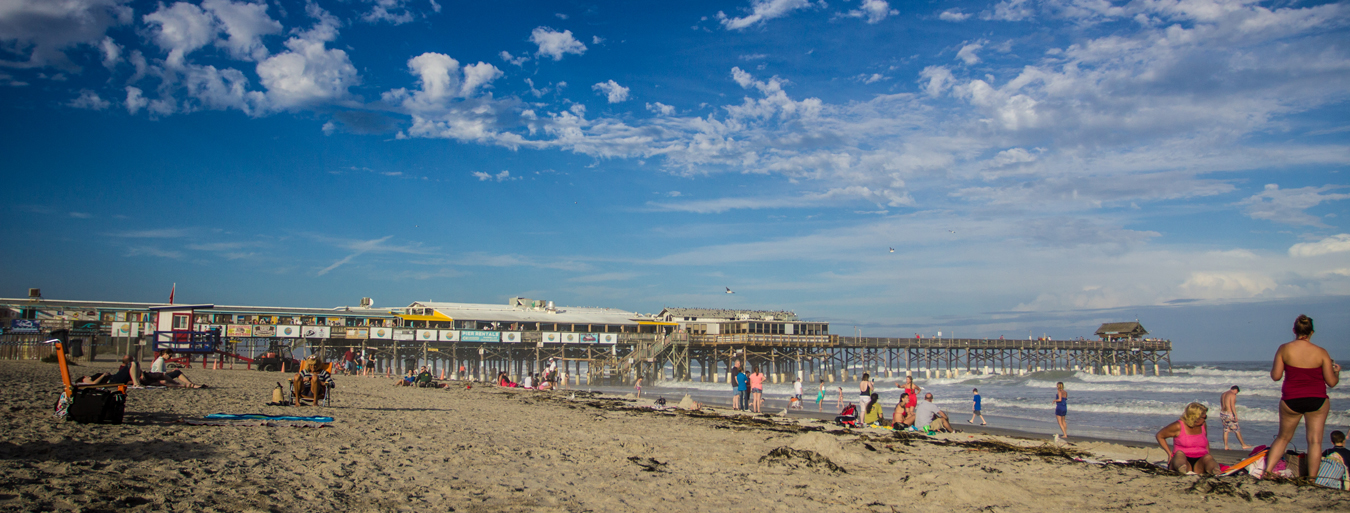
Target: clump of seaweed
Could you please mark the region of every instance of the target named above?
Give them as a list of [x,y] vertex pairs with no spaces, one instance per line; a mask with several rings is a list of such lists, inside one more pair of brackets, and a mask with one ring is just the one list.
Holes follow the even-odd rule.
[[1053,457],[1069,459],[1088,457],[1089,453],[1069,447],[1059,447],[1046,444],[1033,446],[1019,446],[996,440],[962,441],[950,441],[938,439],[930,442],[939,445],[952,445],[971,449],[1002,453],[1012,452],[1047,457]]
[[824,456],[814,451],[794,448],[784,446],[773,449],[766,455],[760,458],[759,463],[769,465],[784,466],[792,468],[807,468],[839,473],[847,473],[847,471]]

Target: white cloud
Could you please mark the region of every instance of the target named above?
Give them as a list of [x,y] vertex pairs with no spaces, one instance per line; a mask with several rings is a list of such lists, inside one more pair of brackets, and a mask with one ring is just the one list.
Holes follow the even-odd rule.
[[501,51],[498,56],[503,60],[509,63],[520,67],[531,59],[529,57],[524,55],[517,57],[506,51]]
[[968,19],[971,15],[967,13],[963,13],[960,9],[948,9],[939,14],[939,19],[944,21],[955,22],[959,22]]
[[1235,299],[1255,297],[1265,292],[1271,291],[1277,287],[1276,281],[1270,277],[1256,272],[1206,272],[1198,271],[1193,273],[1180,285],[1179,289],[1193,298],[1210,299]]
[[100,43],[99,47],[103,55],[102,63],[107,69],[112,69],[119,63],[122,47],[115,42],[111,37],[105,37]]
[[1288,253],[1291,257],[1311,257],[1334,253],[1350,252],[1350,234],[1337,234],[1315,242],[1295,244],[1289,248]]
[[551,28],[542,26],[534,29],[529,40],[539,46],[535,56],[547,56],[559,62],[565,54],[582,55],[588,49],[585,45],[574,38],[570,29],[559,32]]
[[614,104],[623,102],[628,99],[630,89],[617,84],[613,79],[605,82],[594,84],[592,88],[600,94],[606,96],[608,103]]
[[934,97],[941,96],[957,81],[949,68],[945,66],[929,66],[921,71],[920,78],[928,81],[923,90],[930,96]]
[[145,24],[150,27],[152,40],[162,49],[169,52],[165,63],[173,68],[183,64],[187,54],[212,43],[215,39],[218,29],[212,16],[198,6],[184,2],[178,2],[171,5],[160,4],[158,10],[142,17]]
[[811,0],[751,0],[751,14],[738,18],[730,18],[723,13],[719,11],[717,17],[723,26],[729,30],[740,30],[764,21],[785,16],[793,11],[811,7]]
[[204,0],[201,5],[213,14],[221,31],[227,35],[227,39],[218,39],[215,44],[226,49],[234,59],[258,61],[267,57],[268,51],[262,40],[263,36],[282,33],[283,26],[267,14],[268,7],[266,3],[233,2],[228,0]]
[[467,65],[463,67],[464,79],[460,95],[466,97],[473,96],[479,88],[488,87],[491,82],[503,75],[501,71],[494,66],[480,61],[479,63],[471,65]]
[[675,107],[657,102],[644,104],[646,109],[654,113],[664,116],[669,116],[675,114]]
[[111,104],[107,101],[100,98],[98,94],[88,89],[83,89],[78,97],[67,103],[68,106],[76,108],[95,110],[102,110],[108,108]]
[[[371,23],[383,21],[396,25],[410,22],[415,19],[414,15],[406,6],[408,0],[363,0],[367,3],[374,4],[369,12],[362,15],[362,20]],[[431,5],[435,11],[439,12],[440,6],[433,1]]]
[[1005,21],[1021,21],[1030,18],[1033,14],[1032,7],[1029,0],[1004,0],[996,4],[992,12],[987,11],[981,16],[986,19]]
[[7,0],[0,3],[0,41],[9,51],[27,57],[19,61],[0,60],[0,65],[12,67],[38,67],[51,65],[70,70],[79,69],[64,52],[85,45],[98,46],[110,27],[127,24],[133,21],[133,10],[125,4],[130,0]]
[[864,18],[867,23],[872,24],[878,23],[887,17],[893,15],[898,15],[899,11],[891,8],[888,2],[884,0],[862,0],[860,8],[846,13],[846,16],[860,18]]
[[1238,204],[1245,206],[1246,214],[1255,219],[1262,219],[1288,225],[1326,227],[1325,223],[1304,211],[1325,202],[1350,199],[1350,194],[1342,193],[1324,194],[1328,191],[1345,187],[1330,185],[1319,187],[1305,187],[1293,189],[1280,189],[1277,184],[1267,184],[1262,192],[1245,199]]
[[134,115],[141,109],[147,107],[148,100],[143,97],[141,89],[131,86],[125,88],[127,95],[125,102],[124,102],[129,114]]
[[985,40],[979,40],[977,41],[965,44],[961,47],[957,54],[957,58],[964,62],[967,65],[973,65],[979,63],[980,59],[976,53],[978,51],[983,48],[987,41]]
[[[740,209],[761,209],[806,208],[848,204],[861,200],[889,206],[913,206],[914,200],[907,195],[900,195],[892,191],[882,190],[872,190],[866,187],[854,186],[850,187],[833,189],[821,193],[813,193],[795,196],[735,197],[677,203],[664,203],[648,202],[649,207],[657,211],[672,211],[698,213],[719,213]],[[672,197],[680,196],[674,193]]]
[[285,45],[288,50],[270,57],[258,64],[257,73],[263,86],[267,89],[266,100],[269,108],[275,110],[289,110],[324,103],[346,100],[349,95],[348,88],[359,83],[360,79],[356,69],[350,61],[344,50],[327,48],[326,44],[337,38],[338,19],[311,3],[306,11],[318,21],[310,30],[301,32],[287,40]]
[[494,181],[499,182],[515,180],[519,180],[521,177],[511,177],[509,170],[504,170],[494,175],[484,172],[473,172],[472,175],[482,181]]

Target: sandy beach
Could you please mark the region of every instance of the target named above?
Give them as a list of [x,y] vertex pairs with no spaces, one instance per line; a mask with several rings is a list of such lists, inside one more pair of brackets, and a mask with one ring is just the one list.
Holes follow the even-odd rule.
[[[0,406],[5,413],[0,454],[0,509],[104,511],[671,511],[720,510],[887,511],[1050,511],[1074,509],[1350,510],[1350,493],[1289,483],[1259,482],[1245,476],[1224,478],[1172,475],[1143,468],[1073,462],[1074,450],[1095,460],[1151,458],[1146,447],[1083,439],[1066,450],[1012,433],[960,433],[919,440],[876,429],[844,431],[810,416],[726,416],[731,413],[652,411],[629,399],[564,391],[545,393],[454,382],[448,390],[393,387],[391,379],[337,376],[338,388],[330,408],[266,407],[275,384],[287,374],[189,369],[189,376],[211,388],[131,390],[124,425],[83,425],[60,421],[51,414],[61,385],[56,364],[7,360],[0,363]],[[214,413],[334,416],[328,427],[197,426],[184,423]],[[72,368],[77,375],[116,368],[101,362]]]

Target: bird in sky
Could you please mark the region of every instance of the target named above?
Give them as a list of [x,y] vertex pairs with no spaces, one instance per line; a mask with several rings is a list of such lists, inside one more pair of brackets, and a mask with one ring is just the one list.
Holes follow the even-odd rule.
[[733,292],[729,287],[726,287],[726,294],[734,294],[734,290]]
[[954,234],[957,233],[955,230],[949,230],[949,232]]
[[890,253],[894,253],[894,251],[895,251],[893,247],[888,247]]

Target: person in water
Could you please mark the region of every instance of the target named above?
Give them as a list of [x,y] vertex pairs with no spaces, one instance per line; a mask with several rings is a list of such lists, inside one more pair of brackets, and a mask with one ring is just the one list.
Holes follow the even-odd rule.
[[1326,389],[1338,385],[1341,367],[1333,361],[1326,350],[1312,343],[1311,338],[1314,333],[1313,319],[1301,314],[1295,321],[1293,328],[1296,339],[1282,345],[1277,349],[1270,374],[1272,380],[1279,381],[1283,379],[1279,412],[1279,432],[1268,450],[1266,461],[1266,469],[1274,468],[1277,461],[1285,455],[1286,448],[1293,437],[1300,421],[1304,421],[1308,445],[1307,456],[1304,461],[1314,474],[1318,471],[1322,457],[1322,442],[1325,424],[1331,406]]
[[[1156,433],[1156,439],[1168,455],[1169,469],[1180,473],[1212,474],[1218,472],[1219,466],[1210,453],[1207,435],[1207,407],[1197,402],[1192,402],[1187,406],[1178,422],[1168,424]],[[1170,449],[1166,441],[1169,437],[1174,441]]]
[[1068,439],[1067,430],[1067,423],[1066,419],[1067,413],[1067,404],[1068,394],[1064,387],[1063,382],[1057,382],[1057,395],[1054,402],[1056,419],[1058,424],[1061,429],[1064,438]]

